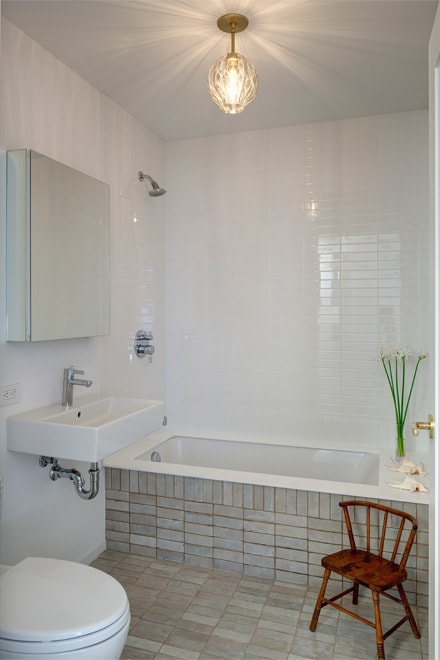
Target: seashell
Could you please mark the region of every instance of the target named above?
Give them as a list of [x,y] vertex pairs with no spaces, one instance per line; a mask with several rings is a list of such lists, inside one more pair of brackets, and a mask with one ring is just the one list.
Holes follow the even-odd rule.
[[407,474],[402,482],[398,482],[394,481],[388,482],[388,485],[392,486],[392,487],[410,491],[413,492],[429,492],[426,486],[418,481],[414,476]]
[[403,460],[397,461],[392,461],[393,465],[388,468],[395,471],[407,474],[420,475],[428,475],[423,464],[424,463],[418,464],[411,460],[404,458]]

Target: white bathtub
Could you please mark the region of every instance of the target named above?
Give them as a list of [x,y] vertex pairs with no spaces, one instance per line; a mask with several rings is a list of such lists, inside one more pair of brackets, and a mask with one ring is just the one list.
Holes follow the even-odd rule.
[[180,436],[171,436],[135,457],[136,461],[146,461],[145,469],[149,470],[157,462],[164,464],[160,469],[167,468],[167,464],[213,469],[225,471],[235,471],[259,474],[269,474],[293,478],[313,479],[362,484],[378,485],[379,475],[379,454],[363,452],[345,451],[249,442],[227,441],[215,439]]
[[[392,454],[388,449],[377,451],[354,451],[348,442],[336,450],[331,447],[320,447],[296,446],[271,440],[264,443],[245,440],[184,437],[171,432],[164,428],[106,458],[104,462],[105,467],[166,475],[171,475],[301,490],[425,504],[429,502],[429,494],[398,489],[391,486],[390,481],[400,481],[402,476],[391,470]],[[415,460],[428,465],[429,456],[421,452],[409,456]],[[161,462],[152,461],[151,456],[154,451],[160,452]],[[428,478],[422,478],[428,486]]]

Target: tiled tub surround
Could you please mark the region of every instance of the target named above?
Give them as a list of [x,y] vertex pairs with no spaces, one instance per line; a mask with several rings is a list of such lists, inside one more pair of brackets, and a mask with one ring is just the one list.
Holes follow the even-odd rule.
[[[343,495],[179,476],[112,468],[106,468],[106,536],[108,549],[150,557],[181,562],[208,568],[214,567],[296,584],[318,586],[322,576],[321,557],[342,547],[346,542],[339,502]],[[382,499],[387,504],[410,512],[418,518],[419,527],[416,542],[408,564],[409,577],[406,586],[410,600],[423,608],[428,606],[428,505]]]

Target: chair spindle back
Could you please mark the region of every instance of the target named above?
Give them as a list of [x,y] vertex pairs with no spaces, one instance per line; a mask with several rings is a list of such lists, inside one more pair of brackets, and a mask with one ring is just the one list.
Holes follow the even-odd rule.
[[[394,509],[390,507],[368,501],[342,501],[338,504],[343,508],[345,522],[351,550],[355,553],[358,549],[354,529],[354,525],[358,529],[360,524],[362,530],[365,526],[365,532],[357,535],[359,539],[363,538],[365,542],[365,549],[368,554],[372,552],[381,557],[387,556],[390,561],[399,565],[400,570],[405,568],[417,530],[417,521],[413,516],[405,512]],[[377,511],[377,533],[373,535],[374,526],[371,520],[371,511]],[[356,518],[357,511],[365,510],[365,522]],[[371,549],[374,539],[377,543],[377,548]]]

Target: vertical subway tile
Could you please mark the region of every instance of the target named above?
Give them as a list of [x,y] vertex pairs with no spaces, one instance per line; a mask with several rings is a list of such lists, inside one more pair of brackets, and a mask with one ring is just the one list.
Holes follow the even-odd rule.
[[152,495],[156,495],[157,493],[157,485],[156,474],[154,473],[147,473],[147,493]]
[[293,489],[286,489],[286,513],[294,515],[298,514],[297,505],[297,491]]
[[275,488],[275,513],[286,513],[286,488]]
[[264,487],[264,510],[267,511],[272,511],[272,513],[275,509],[275,489],[272,487]]
[[308,516],[313,517],[319,517],[319,492],[307,492],[307,510]]
[[232,486],[232,506],[237,507],[243,507],[243,484],[237,483],[233,483]]
[[222,504],[223,502],[223,482],[215,480],[213,486],[213,503],[216,504]]
[[139,493],[147,494],[147,473],[145,472],[139,472],[138,475],[138,485]]
[[254,487],[250,484],[245,484],[243,488],[243,506],[246,508],[253,508],[254,505],[253,490]]
[[253,508],[257,510],[263,510],[264,508],[264,487],[255,485],[253,487]]
[[230,482],[224,482],[223,487],[223,504],[227,506],[232,506],[232,483]]
[[176,498],[183,499],[184,495],[184,477],[180,476],[175,476],[174,479],[174,497]]
[[120,478],[121,482],[120,485],[120,489],[123,491],[127,491],[127,493],[130,489],[130,472],[129,470],[121,469],[120,474]]
[[157,495],[160,496],[165,496],[166,494],[166,476],[168,475],[162,474],[157,474],[156,477],[156,483]]
[[134,470],[130,470],[129,473],[129,488],[130,492],[138,493],[139,491],[138,475],[139,475],[138,471]]
[[200,502],[212,503],[213,499],[213,481],[208,479],[202,479],[201,482],[201,495]]
[[173,498],[174,496],[174,476],[172,475],[165,475],[165,495],[168,497]]
[[305,491],[297,491],[297,498],[296,496],[297,505],[296,510],[298,515],[305,516],[307,516],[308,512],[307,508],[308,500],[308,493]]
[[326,493],[319,493],[319,518],[330,519],[330,494]]

